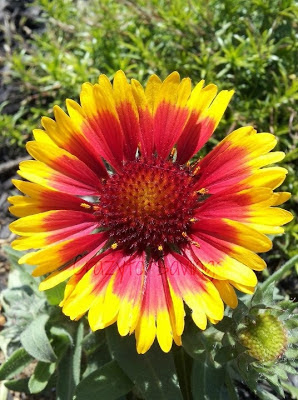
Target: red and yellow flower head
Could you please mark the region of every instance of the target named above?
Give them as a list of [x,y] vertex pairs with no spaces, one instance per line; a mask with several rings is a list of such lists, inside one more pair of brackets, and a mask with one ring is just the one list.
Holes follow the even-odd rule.
[[223,318],[224,302],[233,308],[237,306],[235,288],[246,293],[253,293],[257,280],[254,270],[261,271],[266,263],[255,253],[267,251],[272,247],[266,234],[283,233],[281,226],[293,218],[287,211],[275,207],[288,199],[290,194],[272,192],[283,182],[287,171],[279,167],[263,167],[281,160],[285,155],[281,152],[270,152],[276,144],[276,138],[270,133],[258,133],[251,127],[241,128],[231,133],[205,157],[195,162],[189,161],[206,143],[217,126],[233,94],[225,90],[218,93],[215,85],[204,86],[203,80],[192,89],[190,78],[180,80],[178,72],[171,73],[163,82],[155,75],[150,77],[145,89],[135,79],[128,83],[124,73],[118,70],[112,85],[106,75],[101,75],[97,84],[84,83],[81,93],[80,105],[70,99],[66,101],[68,116],[58,107],[54,108],[55,120],[42,118],[43,130],[34,130],[35,141],[27,143],[27,150],[35,160],[22,162],[18,174],[27,181],[14,181],[15,185],[25,195],[11,197],[11,213],[21,218],[11,224],[11,230],[21,237],[12,242],[14,248],[20,250],[35,249],[21,258],[20,262],[36,265],[33,276],[48,275],[39,288],[46,290],[68,279],[62,304],[63,312],[72,319],[78,319],[87,312],[91,330],[98,330],[116,322],[121,336],[135,331],[138,353],[145,353],[156,337],[163,351],[170,351],[173,340],[180,345],[184,326],[184,303],[190,308],[193,320],[200,329],[205,329],[208,319],[213,323]]

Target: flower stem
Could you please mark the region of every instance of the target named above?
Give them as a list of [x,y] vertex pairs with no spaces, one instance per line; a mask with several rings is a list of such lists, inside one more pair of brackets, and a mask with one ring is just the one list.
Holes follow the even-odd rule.
[[266,280],[263,284],[262,287],[263,290],[267,288],[272,282],[277,282],[284,278],[285,273],[291,269],[298,260],[298,255],[296,255],[293,257],[284,264],[283,266],[270,276]]

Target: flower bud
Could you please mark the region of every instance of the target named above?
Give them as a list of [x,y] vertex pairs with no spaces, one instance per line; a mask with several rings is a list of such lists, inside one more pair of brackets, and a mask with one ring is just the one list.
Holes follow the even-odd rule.
[[248,354],[260,361],[266,362],[269,361],[275,361],[283,355],[286,349],[287,343],[287,333],[282,322],[275,316],[266,312],[257,316],[255,320],[250,322],[240,333],[239,337],[241,344],[248,348]]

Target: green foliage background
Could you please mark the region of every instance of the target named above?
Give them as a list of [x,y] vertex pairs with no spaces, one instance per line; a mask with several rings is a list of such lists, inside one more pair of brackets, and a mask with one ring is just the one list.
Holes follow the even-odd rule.
[[[189,76],[195,83],[201,79],[217,84],[220,89],[236,88],[236,93],[208,148],[212,146],[228,132],[237,127],[252,124],[260,131],[272,132],[279,137],[278,149],[288,153],[283,163],[290,172],[283,188],[292,192],[292,199],[286,206],[294,211],[298,196],[298,183],[295,179],[295,164],[298,158],[297,142],[298,138],[295,106],[298,96],[298,81],[294,71],[298,60],[297,22],[298,8],[293,0],[172,0],[120,0],[37,0],[31,5],[39,9],[32,23],[40,27],[37,31],[28,29],[25,17],[20,22],[19,31],[24,30],[27,38],[17,32],[11,37],[6,36],[3,83],[17,86],[17,97],[22,99],[13,115],[4,112],[15,99],[11,98],[1,106],[3,111],[0,121],[0,139],[22,146],[31,134],[31,130],[39,126],[42,114],[51,116],[54,103],[63,106],[66,98],[78,99],[81,84],[86,81],[95,82],[101,72],[112,78],[116,70],[123,69],[129,78],[137,78],[144,84],[150,74],[156,73],[163,78],[174,70],[178,70],[182,77]],[[270,253],[274,268],[297,252],[295,242],[298,237],[298,221],[293,221],[287,228],[288,234],[276,240],[275,247],[278,253]]]

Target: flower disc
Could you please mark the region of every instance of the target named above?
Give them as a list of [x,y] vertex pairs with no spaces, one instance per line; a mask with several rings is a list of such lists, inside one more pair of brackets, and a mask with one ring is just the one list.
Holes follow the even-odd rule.
[[189,230],[190,222],[198,202],[198,194],[193,190],[194,183],[189,171],[181,168],[169,161],[158,161],[154,159],[151,163],[138,161],[127,162],[121,173],[113,175],[104,182],[102,192],[100,196],[98,216],[100,224],[108,230],[115,243],[129,254],[135,251],[150,251],[151,255],[156,255],[165,248],[168,252],[171,245],[179,245],[186,242],[184,235]]

